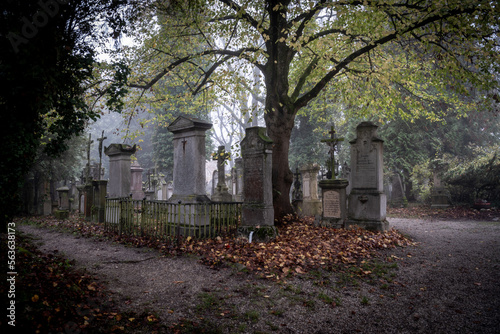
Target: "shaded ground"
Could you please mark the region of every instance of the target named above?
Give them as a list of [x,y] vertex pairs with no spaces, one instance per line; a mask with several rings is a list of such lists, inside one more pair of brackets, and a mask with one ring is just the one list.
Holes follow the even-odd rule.
[[[169,256],[148,248],[136,248],[112,243],[103,238],[86,238],[50,229],[27,225],[18,225],[18,230],[33,236],[38,241],[43,254],[51,254],[55,251],[72,261],[65,266],[72,270],[85,268],[87,274],[99,278],[97,282],[85,281],[83,291],[99,293],[87,307],[87,318],[80,329],[95,332],[97,328],[107,328],[108,332],[142,332],[301,333],[499,333],[500,285],[500,224],[495,213],[481,218],[489,220],[437,220],[428,215],[426,219],[389,218],[391,226],[416,241],[416,245],[376,251],[380,256],[361,258],[354,262],[333,262],[327,270],[303,266],[278,280],[261,278],[244,266],[235,264],[217,265],[214,269],[200,263],[198,255]],[[78,323],[81,311],[67,313],[67,320]],[[37,302],[31,300],[32,314],[41,311],[34,305],[45,297],[40,293]],[[103,302],[96,312],[95,299]],[[473,212],[464,216],[469,219]]]

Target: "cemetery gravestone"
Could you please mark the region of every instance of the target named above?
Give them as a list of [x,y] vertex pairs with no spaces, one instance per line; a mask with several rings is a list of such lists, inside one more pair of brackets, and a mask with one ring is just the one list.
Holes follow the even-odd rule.
[[311,165],[305,166],[300,169],[302,175],[303,193],[302,214],[306,216],[316,216],[321,214],[322,210],[322,205],[319,199],[318,194],[318,184],[317,179],[320,168],[316,163]]
[[328,175],[331,178],[318,182],[322,192],[322,201],[321,205],[322,209],[321,215],[316,217],[316,225],[338,228],[344,227],[347,215],[347,205],[346,188],[348,185],[348,181],[344,179],[336,179],[335,174],[335,150],[338,143],[345,139],[337,137],[333,125],[330,132],[331,138],[322,140],[330,147],[330,163]]
[[59,219],[67,219],[69,216],[69,189],[67,186],[63,186],[56,189],[59,199],[59,205],[58,209],[54,213],[56,218]]
[[136,145],[132,146],[125,144],[110,144],[109,146],[104,148],[105,154],[110,158],[109,169],[109,175],[108,192],[110,198],[129,197],[131,190],[131,155],[136,152]]
[[[206,194],[206,167],[205,156],[206,150],[205,145],[206,131],[212,127],[212,124],[196,118],[184,116],[179,116],[167,129],[174,134],[173,140],[174,154],[173,184],[174,186],[173,193],[168,202],[179,204],[195,204],[210,203],[211,201]],[[210,224],[210,217],[206,213],[206,208],[199,205],[185,205],[182,212],[178,214],[180,234],[189,235],[198,231],[205,231]]]
[[431,192],[431,208],[445,208],[449,207],[451,202],[449,197],[451,197],[449,192],[442,183],[439,171],[435,171],[433,175],[433,184]]
[[213,159],[217,161],[217,184],[214,190],[214,193],[211,200],[218,202],[228,202],[232,200],[232,196],[228,191],[228,187],[225,180],[225,163],[229,157],[229,153],[225,151],[224,146],[219,146],[217,151],[214,155]]
[[241,152],[243,160],[243,193],[244,201],[242,209],[242,226],[239,230],[240,234],[250,238],[251,234],[254,240],[263,241],[267,241],[275,237],[277,233],[274,223],[274,212],[272,194],[272,141],[266,134],[266,129],[262,127],[251,127],[246,129],[246,133],[245,137],[241,142]]
[[388,223],[386,219],[386,197],[383,186],[383,140],[377,137],[377,126],[370,122],[363,122],[356,127],[356,138],[350,142],[351,146],[351,171],[352,189],[349,196],[348,218],[345,226],[356,225],[369,230],[380,231],[386,231],[388,228]]
[[132,199],[136,200],[140,200],[144,199],[145,195],[143,190],[142,177],[143,169],[139,164],[137,161],[134,161],[130,167],[131,171],[131,187]]
[[167,129],[174,134],[173,142],[174,150],[174,163],[173,180],[174,190],[170,202],[195,203],[211,201],[206,195],[205,182],[205,154],[206,150],[205,145],[205,132],[211,128],[212,124],[199,119],[185,116],[179,116]]
[[235,179],[233,183],[235,185],[234,196],[235,201],[240,202],[244,201],[243,200],[243,162],[242,158],[237,158],[236,160],[235,158],[234,177]]

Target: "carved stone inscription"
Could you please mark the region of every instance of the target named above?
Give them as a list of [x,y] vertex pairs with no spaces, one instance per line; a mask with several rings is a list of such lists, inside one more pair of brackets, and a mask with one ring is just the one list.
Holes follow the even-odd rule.
[[359,150],[358,148],[356,156],[356,163],[354,167],[353,184],[353,188],[377,188],[377,168],[376,149],[366,150]]
[[245,166],[244,176],[245,192],[245,200],[249,202],[261,202],[264,200],[262,191],[263,187],[263,156],[255,156],[250,159],[247,159]]
[[340,218],[341,216],[340,202],[339,193],[335,191],[331,190],[323,192],[323,204],[324,206],[323,211],[324,217],[333,218]]

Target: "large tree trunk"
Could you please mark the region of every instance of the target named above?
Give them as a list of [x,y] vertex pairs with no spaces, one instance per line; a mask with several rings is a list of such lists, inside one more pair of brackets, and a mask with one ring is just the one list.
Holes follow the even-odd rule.
[[268,135],[273,141],[272,164],[273,201],[274,211],[274,217],[279,220],[284,216],[294,212],[290,202],[289,194],[293,179],[293,174],[290,169],[288,159],[291,133],[294,123],[294,117],[282,117],[271,119],[266,116],[266,122]]

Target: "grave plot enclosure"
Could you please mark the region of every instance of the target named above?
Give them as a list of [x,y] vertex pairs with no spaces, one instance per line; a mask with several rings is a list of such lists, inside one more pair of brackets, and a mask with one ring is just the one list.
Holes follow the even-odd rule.
[[108,199],[106,205],[106,230],[121,234],[140,236],[150,236],[161,239],[166,239],[183,236],[190,236],[198,238],[207,237],[214,237],[220,235],[235,235],[241,219],[241,203],[217,203],[213,202],[199,203],[171,203],[163,201],[134,200],[129,197],[122,198]]

